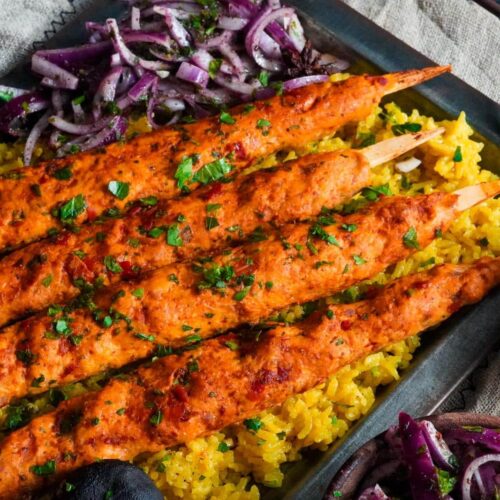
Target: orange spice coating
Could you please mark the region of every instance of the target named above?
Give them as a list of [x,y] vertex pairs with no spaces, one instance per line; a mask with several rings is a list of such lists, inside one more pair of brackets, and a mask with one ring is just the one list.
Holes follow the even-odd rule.
[[[247,166],[256,160],[279,150],[293,149],[319,139],[334,132],[347,122],[358,121],[366,117],[385,94],[419,82],[449,70],[449,67],[438,67],[379,76],[357,76],[341,82],[310,85],[264,101],[259,101],[249,108],[242,104],[230,111],[236,121],[235,125],[222,124],[217,116],[203,119],[193,124],[174,126],[142,135],[126,143],[115,143],[100,149],[42,163],[37,167],[15,170],[0,177],[0,251],[44,237],[50,229],[61,228],[61,206],[80,196],[79,210],[68,211],[65,215],[73,214],[78,224],[96,217],[111,207],[123,209],[127,202],[151,195],[168,199],[180,193],[174,175],[180,162],[187,157],[196,158],[192,171],[223,158],[237,170]],[[129,195],[121,201],[108,191],[108,185],[112,180],[129,184]],[[262,127],[258,124],[268,122],[269,126]]]
[[[323,206],[334,206],[344,201],[369,184],[370,168],[359,151],[346,150],[305,156],[272,169],[237,178],[234,182],[213,184],[197,190],[188,196],[169,200],[149,200],[149,205],[138,204],[123,218],[100,221],[82,227],[78,233],[64,231],[54,238],[37,242],[13,252],[0,260],[0,326],[33,312],[40,311],[51,304],[67,302],[79,294],[79,290],[74,281],[80,278],[92,283],[99,276],[103,276],[105,285],[160,267],[241,241],[262,224],[282,224],[288,221],[305,219],[319,213]],[[122,266],[123,273],[107,273],[103,260],[107,256],[113,256]],[[180,246],[169,245],[167,235],[169,231],[179,235],[182,241]],[[218,225],[207,230],[209,217],[214,217]]]
[[[152,354],[157,344],[173,346],[193,344],[218,332],[245,323],[254,323],[289,305],[319,299],[381,272],[389,265],[409,256],[419,246],[424,247],[434,239],[436,230],[445,230],[457,214],[455,194],[436,192],[429,195],[386,197],[355,214],[343,217],[335,215],[336,223],[328,225],[300,223],[282,226],[279,237],[237,247],[229,253],[225,252],[202,264],[191,262],[172,264],[145,275],[138,281],[120,283],[95,296],[84,308],[67,313],[36,315],[2,330],[0,334],[0,404],[4,404],[13,398],[84,378],[108,368],[119,367]],[[319,230],[330,239],[330,243],[311,233]],[[416,233],[411,243],[404,240],[409,231]],[[32,380],[41,378],[42,382],[33,387]]]
[[[329,313],[320,310],[304,321],[291,326],[281,326],[244,336],[224,335],[201,344],[196,350],[163,358],[130,374],[127,379],[113,379],[102,390],[62,403],[55,411],[35,419],[25,427],[12,433],[0,445],[0,499],[20,498],[22,493],[44,485],[83,465],[94,462],[95,458],[130,460],[142,452],[155,452],[215,431],[253,416],[263,410],[281,403],[288,397],[316,386],[342,367],[390,344],[416,334],[439,323],[464,306],[479,301],[494,286],[500,283],[500,259],[484,258],[470,265],[443,265],[426,272],[402,278],[373,293],[368,299],[353,304],[330,306]],[[55,460],[55,473],[45,479],[36,475],[29,469],[34,465],[42,465],[51,460]]]

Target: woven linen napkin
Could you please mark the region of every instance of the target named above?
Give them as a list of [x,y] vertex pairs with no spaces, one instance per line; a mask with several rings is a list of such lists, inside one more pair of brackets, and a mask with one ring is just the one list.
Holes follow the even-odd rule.
[[[500,20],[470,0],[343,0],[347,3],[437,63],[453,65],[454,73],[496,101],[500,101],[500,66],[497,61],[500,50]],[[6,74],[14,65],[32,52],[36,42],[43,42],[89,5],[102,0],[0,0],[0,10],[3,15],[0,21],[0,75]],[[498,387],[500,376],[500,354],[496,352],[490,355],[466,382],[445,402],[439,411],[467,410],[500,415],[500,391]]]

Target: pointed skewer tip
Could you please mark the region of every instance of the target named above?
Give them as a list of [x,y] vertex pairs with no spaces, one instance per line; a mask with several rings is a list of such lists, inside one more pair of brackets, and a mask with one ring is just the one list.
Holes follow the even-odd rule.
[[476,205],[488,199],[496,196],[500,194],[500,180],[488,182],[462,188],[454,192],[458,197],[455,206],[458,211],[463,211]]

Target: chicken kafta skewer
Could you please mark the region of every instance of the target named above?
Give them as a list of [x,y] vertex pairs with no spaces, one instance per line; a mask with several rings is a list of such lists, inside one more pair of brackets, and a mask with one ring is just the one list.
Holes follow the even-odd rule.
[[122,378],[112,380],[102,390],[62,402],[57,409],[33,420],[25,427],[10,434],[0,445],[0,498],[9,498],[45,485],[86,464],[92,463],[96,458],[130,460],[144,452],[153,453],[213,432],[256,415],[263,410],[282,403],[288,397],[316,386],[342,367],[390,344],[414,335],[440,323],[463,306],[477,302],[493,287],[500,283],[500,259],[484,258],[469,265],[443,265],[426,272],[402,278],[375,292],[367,299],[353,304],[333,305],[296,324],[242,335],[223,335],[201,343],[197,349],[165,357]]
[[[49,308],[45,313],[37,315],[2,330],[0,334],[0,404],[6,404],[12,399],[84,378],[108,368],[120,367],[155,353],[166,353],[170,346],[195,345],[201,340],[222,331],[246,323],[255,323],[290,305],[319,299],[371,277],[430,243],[440,232],[444,232],[460,212],[500,192],[500,180],[464,188],[453,193],[436,192],[429,195],[384,197],[364,210],[348,216],[322,215],[312,223],[300,223],[282,226],[279,238],[266,239],[268,235],[260,234],[261,241],[241,246],[212,258],[170,265],[145,275],[138,281],[120,283],[93,297],[82,297],[74,306]],[[113,259],[107,262],[112,272],[120,266]]]
[[[233,182],[213,184],[202,188],[185,197],[166,200],[153,197],[143,198],[124,218],[112,218],[84,226],[77,232],[66,230],[56,237],[34,243],[11,253],[0,260],[0,326],[53,304],[67,302],[80,294],[79,282],[94,283],[98,278],[102,285],[108,285],[172,263],[232,245],[254,236],[254,231],[262,230],[262,225],[279,225],[295,220],[303,220],[319,214],[322,208],[342,203],[370,184],[370,169],[401,154],[441,134],[445,129],[435,130],[400,136],[360,150],[343,150],[327,153],[308,155],[267,171],[263,170],[247,176],[241,176]],[[115,259],[122,271],[117,273],[109,272],[106,265],[110,258]]]
[[5,251],[53,233],[65,225],[92,220],[111,208],[114,213],[125,208],[129,202],[150,196],[169,198],[179,194],[180,189],[186,190],[218,180],[232,171],[248,166],[258,159],[280,150],[288,150],[303,146],[334,132],[344,124],[362,119],[368,115],[383,96],[422,82],[450,70],[449,65],[377,76],[356,76],[341,82],[310,85],[270,99],[236,107],[227,113],[201,120],[193,124],[168,127],[136,138],[126,143],[116,143],[103,148],[45,162],[34,168],[23,168],[9,172],[0,178],[0,250]]

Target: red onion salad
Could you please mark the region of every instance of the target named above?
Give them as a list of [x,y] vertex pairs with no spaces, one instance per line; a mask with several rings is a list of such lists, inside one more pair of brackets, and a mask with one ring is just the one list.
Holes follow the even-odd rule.
[[[416,421],[406,414],[402,412],[399,417],[399,426],[390,428],[385,434],[374,464],[370,471],[364,478],[355,498],[359,500],[381,500],[392,499],[435,500],[442,499],[449,500],[498,499],[500,495],[500,430],[469,426],[452,428],[443,434],[437,431],[433,424],[427,420]],[[332,500],[339,496],[334,490],[329,496]]]
[[32,71],[42,78],[39,87],[31,92],[0,86],[0,101],[5,103],[0,109],[0,131],[13,137],[26,137],[24,163],[30,164],[37,141],[44,133],[58,156],[83,151],[119,140],[125,134],[131,113],[144,112],[151,127],[190,121],[215,113],[230,105],[267,97],[305,85],[325,81],[330,74],[347,69],[348,63],[329,54],[319,54],[306,39],[300,22],[293,8],[283,7],[278,0],[128,0],[128,13],[122,20],[110,19],[103,23],[87,22],[88,42],[82,46],[55,50],[39,50],[32,56]]

